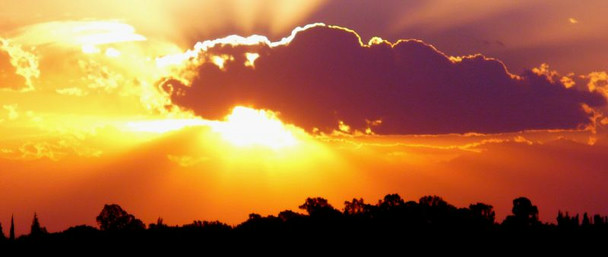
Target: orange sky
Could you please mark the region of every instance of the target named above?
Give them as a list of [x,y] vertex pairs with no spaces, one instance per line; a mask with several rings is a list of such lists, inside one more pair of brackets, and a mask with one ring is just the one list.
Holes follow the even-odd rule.
[[[234,224],[244,221],[249,213],[275,214],[284,209],[296,209],[308,196],[323,196],[340,209],[344,201],[358,196],[372,202],[391,192],[411,201],[428,194],[443,196],[447,201],[461,207],[479,201],[495,205],[499,221],[509,213],[512,199],[525,195],[539,206],[541,219],[553,222],[558,209],[574,212],[608,213],[606,200],[608,176],[602,168],[608,153],[606,102],[608,95],[607,50],[592,43],[604,40],[605,19],[598,19],[603,2],[593,1],[573,8],[563,0],[534,18],[530,13],[547,1],[518,2],[498,1],[488,4],[468,0],[461,6],[465,11],[456,16],[447,2],[386,1],[386,7],[370,6],[363,1],[353,1],[350,6],[340,1],[192,1],[66,1],[23,1],[6,3],[0,13],[0,221],[6,229],[14,213],[18,234],[27,233],[34,211],[51,232],[80,224],[91,224],[105,203],[117,203],[149,224],[161,216],[169,224],[185,224],[195,219],[218,220]],[[320,22],[346,27],[305,24]],[[404,37],[424,40],[396,41]],[[368,15],[358,15],[361,9],[369,10]]]

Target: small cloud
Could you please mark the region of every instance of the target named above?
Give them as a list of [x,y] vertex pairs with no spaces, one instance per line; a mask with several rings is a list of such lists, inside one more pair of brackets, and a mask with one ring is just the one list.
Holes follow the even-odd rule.
[[40,76],[38,57],[34,54],[25,50],[19,45],[11,43],[7,40],[0,38],[0,88],[10,90],[25,92],[34,90],[34,80]]
[[29,160],[48,159],[54,161],[59,161],[68,156],[75,156],[91,158],[96,158],[101,157],[104,151],[86,146],[81,139],[79,139],[74,136],[65,136],[59,139],[54,139],[39,141],[30,141],[26,142],[17,148],[17,151],[13,151],[18,155],[13,156],[14,159],[23,160]]
[[62,157],[66,155],[66,152],[61,151],[60,146],[56,144],[52,144],[48,142],[27,142],[20,147],[19,150],[21,153],[23,159],[36,159],[47,158],[54,161],[58,161]]
[[210,158],[206,157],[196,157],[185,155],[181,156],[177,155],[170,155],[171,154],[167,155],[167,157],[170,161],[175,163],[182,167],[190,167],[199,164],[208,160]]
[[258,59],[260,55],[257,53],[252,53],[248,52],[246,53],[245,54],[246,60],[244,65],[248,67],[254,68],[255,66],[255,60],[257,60]]
[[14,150],[6,148],[1,148],[0,151],[0,153],[5,154],[9,154],[14,152]]
[[346,132],[346,133],[350,132],[350,126],[346,124],[342,121],[339,121],[339,123],[338,127],[341,132]]
[[84,96],[88,94],[81,89],[76,87],[69,87],[71,88],[67,88],[55,89],[56,93],[63,95],[76,96]]
[[580,22],[576,19],[574,18],[569,18],[569,22],[572,24],[576,24]]
[[520,135],[521,136],[517,136],[513,138],[513,141],[519,143],[524,143],[529,145],[533,145],[535,143],[530,140]]
[[560,80],[561,83],[567,88],[571,88],[576,85],[576,83],[571,77],[567,76],[563,76]]
[[601,72],[594,72],[582,77],[588,80],[587,86],[589,91],[592,92],[596,92],[602,94],[607,100],[608,98],[608,72],[603,71]]
[[19,113],[17,111],[17,107],[19,107],[15,104],[11,105],[5,105],[1,106],[7,111],[8,111],[8,119],[11,120],[15,120],[19,117]]

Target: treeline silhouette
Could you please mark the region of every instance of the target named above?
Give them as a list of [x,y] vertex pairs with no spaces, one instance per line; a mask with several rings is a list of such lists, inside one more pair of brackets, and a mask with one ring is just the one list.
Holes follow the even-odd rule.
[[426,253],[443,252],[448,249],[463,251],[489,249],[501,249],[505,251],[515,251],[519,249],[534,249],[545,252],[550,250],[557,251],[581,247],[580,250],[603,245],[608,237],[608,217],[584,213],[582,217],[558,211],[557,223],[544,223],[538,220],[539,209],[526,197],[520,197],[513,200],[512,214],[499,223],[495,219],[495,212],[492,205],[476,203],[464,208],[455,207],[437,196],[424,196],[417,201],[405,201],[397,194],[389,194],[374,204],[367,203],[361,198],[345,201],[343,209],[338,210],[322,197],[307,198],[299,208],[306,214],[285,210],[276,215],[263,216],[252,212],[247,220],[233,227],[219,221],[204,221],[196,220],[189,224],[178,226],[171,226],[164,223],[162,217],[148,226],[117,204],[106,204],[96,218],[98,227],[83,225],[71,227],[62,232],[50,233],[41,225],[37,215],[34,216],[29,234],[15,238],[13,216],[11,222],[9,237],[5,236],[0,223],[0,248],[24,251],[36,251],[42,249],[96,249],[100,250],[125,249],[187,251],[195,249],[221,250],[225,253],[254,252],[283,249],[298,249],[303,252],[314,253],[323,249],[332,249],[344,253],[358,253],[362,251],[387,253],[400,247],[425,247]]

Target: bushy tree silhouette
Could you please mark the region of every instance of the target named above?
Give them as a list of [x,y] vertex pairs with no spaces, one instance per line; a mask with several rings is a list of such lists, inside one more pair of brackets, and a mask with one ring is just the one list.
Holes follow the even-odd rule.
[[425,196],[419,199],[419,205],[421,209],[422,213],[423,219],[426,223],[434,227],[449,227],[457,225],[461,225],[459,219],[461,219],[457,212],[457,208],[447,203],[445,200],[438,196]]
[[438,196],[425,196],[421,198],[420,197],[419,203],[420,205],[425,207],[440,208],[446,208],[450,205],[444,200]]
[[379,207],[385,209],[390,209],[404,205],[404,201],[399,194],[387,194],[384,198],[384,199],[379,201]]
[[304,204],[298,207],[303,210],[306,210],[308,214],[312,217],[329,217],[334,216],[342,214],[337,210],[331,205],[330,205],[326,199],[319,197],[313,198],[307,198]]
[[538,209],[534,204],[533,206],[531,202],[528,198],[524,197],[521,197],[514,200],[513,201],[513,207],[512,212],[515,216],[520,218],[529,222],[534,222],[538,221]]
[[349,215],[363,215],[368,213],[371,212],[371,205],[365,203],[363,199],[361,198],[357,199],[353,197],[353,200],[349,202],[350,201],[345,201],[344,204],[345,205],[344,210],[344,214]]
[[473,218],[476,222],[480,222],[483,225],[490,225],[494,224],[495,220],[495,212],[492,205],[488,205],[483,203],[477,203],[475,204],[471,204],[469,207],[471,214]]
[[538,217],[538,210],[537,206],[533,205],[529,199],[525,197],[520,197],[513,200],[512,215],[507,216],[503,224],[508,227],[517,228],[524,228],[539,225],[540,223]]
[[292,221],[294,220],[301,219],[304,215],[294,212],[290,210],[284,210],[286,211],[282,211],[278,214],[278,218],[284,222]]
[[128,231],[141,230],[145,228],[145,226],[143,222],[132,215],[123,210],[119,205],[115,204],[106,204],[99,215],[97,216],[96,220],[100,227],[101,231]]

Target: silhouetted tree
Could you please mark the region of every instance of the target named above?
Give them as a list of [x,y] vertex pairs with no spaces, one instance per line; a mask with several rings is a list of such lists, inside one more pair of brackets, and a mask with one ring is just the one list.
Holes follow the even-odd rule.
[[419,206],[423,214],[423,220],[425,220],[425,223],[431,224],[437,226],[443,226],[441,227],[456,225],[461,215],[457,213],[458,209],[455,207],[449,204],[439,196],[425,196],[419,199]]
[[582,222],[582,226],[585,227],[589,227],[591,224],[590,220],[586,211],[583,216]]
[[184,227],[197,228],[206,228],[215,227],[230,228],[230,226],[226,224],[219,221],[207,221],[195,220],[190,224],[184,225]]
[[199,220],[195,220],[190,224],[184,226],[187,227],[202,228],[203,226],[203,221]]
[[579,217],[578,215],[571,217],[568,212],[563,213],[560,211],[558,211],[557,224],[559,228],[564,229],[575,229],[579,227]]
[[384,199],[379,201],[378,206],[383,209],[390,209],[401,206],[404,204],[404,200],[397,194],[387,194],[384,198]]
[[[79,226],[74,226],[67,229],[59,234],[66,240],[80,242],[95,242],[100,240],[99,236],[101,232],[96,228],[91,226],[85,225],[77,225]],[[51,236],[54,234],[50,234]]]
[[12,214],[11,217],[11,224],[9,233],[9,235],[10,233],[9,238],[11,241],[15,240],[15,235],[14,222],[14,218]]
[[100,227],[101,231],[113,231],[136,230],[140,230],[146,228],[143,222],[132,215],[123,210],[119,205],[115,204],[106,204],[99,215],[97,216],[96,220]]
[[507,216],[503,224],[509,227],[527,227],[539,224],[538,215],[538,209],[534,204],[533,206],[531,202],[528,198],[524,197],[520,197],[513,200],[513,206],[512,211],[513,215]]
[[251,220],[261,219],[263,217],[259,214],[255,213],[251,213],[248,215],[248,219]]
[[608,223],[608,217],[602,217],[601,215],[597,214],[595,215],[594,216],[594,225],[599,226],[600,226],[604,225]]
[[448,205],[448,203],[440,197],[438,196],[425,196],[421,198],[420,197],[419,203],[421,206],[432,207],[437,207],[441,208],[449,206]]
[[301,209],[306,210],[308,214],[312,217],[328,217],[338,215],[341,213],[331,205],[330,205],[326,199],[319,197],[314,198],[307,198],[304,204],[298,207]]
[[533,206],[531,202],[528,198],[524,197],[523,197],[518,198],[513,200],[513,204],[512,213],[517,217],[519,217],[525,220],[532,222],[538,221],[538,209],[534,204]]
[[159,217],[156,222],[157,223],[150,223],[148,227],[151,229],[161,229],[169,227],[166,225],[161,217]]
[[492,205],[488,205],[483,203],[475,203],[477,204],[472,204],[468,207],[472,215],[475,220],[480,222],[485,225],[489,225],[494,224],[495,220],[495,212]]
[[303,215],[299,213],[294,212],[290,210],[286,210],[284,211],[283,211],[278,214],[278,218],[284,222],[290,221],[301,218]]
[[564,216],[568,215],[563,213],[559,209],[557,219],[556,217],[558,227],[564,227],[566,223],[567,223],[569,219],[565,219],[567,218]]
[[[72,227],[62,232],[35,237],[46,233],[35,212],[29,236],[21,237],[12,243],[0,241],[0,250],[5,245],[17,247],[35,247],[31,249],[47,249],[46,246],[72,248],[76,246],[91,249],[102,247],[135,249],[147,245],[153,246],[143,249],[153,251],[162,248],[174,250],[188,248],[234,251],[230,247],[240,247],[246,251],[279,247],[280,251],[297,247],[312,248],[317,253],[318,243],[336,239],[345,240],[350,243],[347,253],[362,253],[366,250],[374,250],[375,255],[384,255],[382,250],[388,246],[389,252],[404,241],[435,254],[435,247],[452,251],[455,247],[437,247],[439,245],[459,245],[475,256],[477,249],[512,249],[519,252],[527,247],[549,249],[554,245],[563,246],[574,245],[578,247],[583,245],[602,247],[608,234],[607,216],[593,215],[594,225],[586,212],[582,217],[585,229],[579,229],[579,215],[572,216],[566,212],[558,211],[558,227],[538,221],[538,208],[526,197],[514,199],[512,213],[499,227],[495,222],[495,212],[491,205],[480,203],[471,204],[468,208],[457,208],[437,196],[425,196],[416,201],[405,201],[397,194],[388,194],[375,205],[366,204],[362,197],[345,202],[344,214],[337,210],[323,197],[307,198],[300,208],[307,211],[308,215],[286,210],[276,216],[251,213],[248,220],[234,227],[217,221],[205,221],[197,220],[182,226],[166,226],[161,217],[146,230],[142,222],[115,204],[105,205],[97,219],[100,229],[84,225]],[[15,238],[13,217],[11,217],[11,238]],[[138,233],[115,233],[136,229]],[[4,237],[0,224],[0,238]],[[204,243],[204,248],[199,248],[200,243]],[[110,233],[101,231],[115,231]]]
[[208,221],[195,220],[193,223],[185,225],[182,227],[188,230],[196,232],[213,233],[223,233],[232,229],[232,227],[226,224],[219,221]]
[[357,199],[353,198],[352,202],[346,201],[344,203],[345,207],[344,208],[344,214],[349,215],[359,215],[367,213],[370,211],[370,205],[366,204],[362,198]]
[[278,228],[281,226],[282,222],[279,218],[271,215],[264,217],[261,215],[255,213],[251,213],[248,220],[240,224],[237,228],[241,231],[255,232],[263,234],[276,233]]
[[34,213],[34,217],[32,223],[30,232],[30,236],[37,237],[48,233],[45,227],[41,227],[36,213]]

